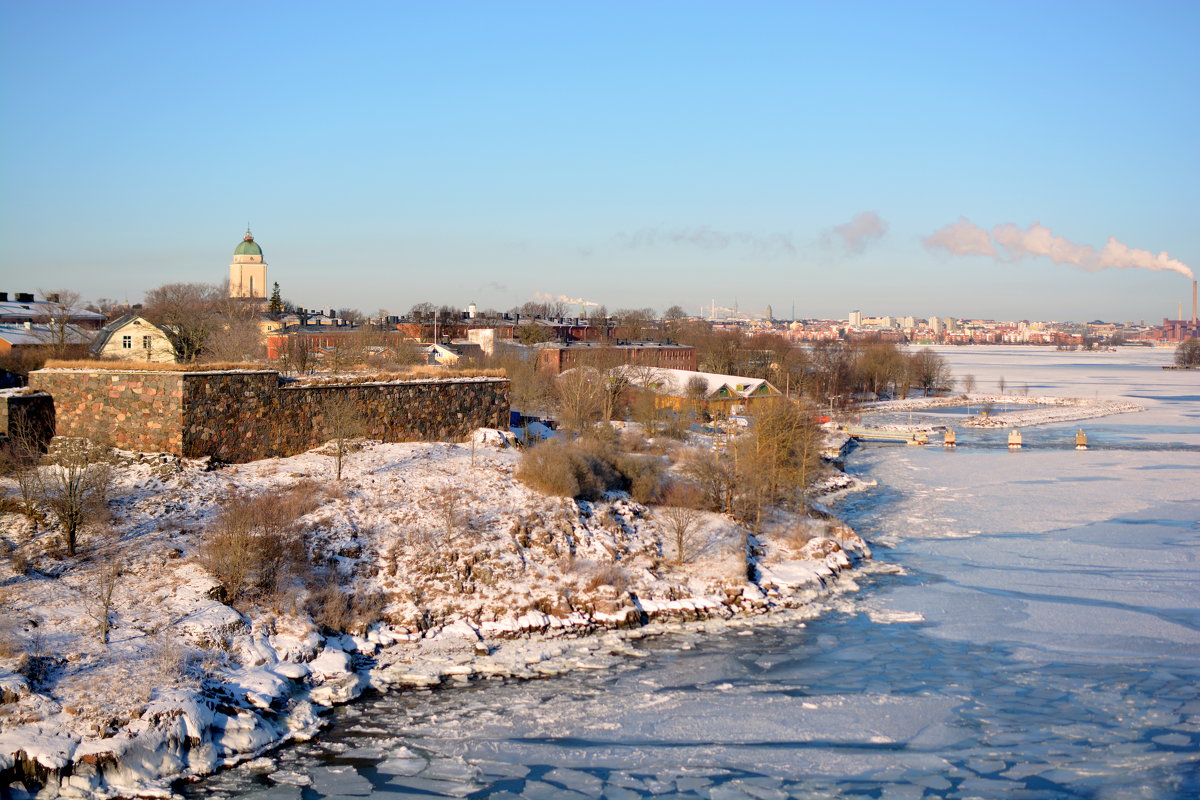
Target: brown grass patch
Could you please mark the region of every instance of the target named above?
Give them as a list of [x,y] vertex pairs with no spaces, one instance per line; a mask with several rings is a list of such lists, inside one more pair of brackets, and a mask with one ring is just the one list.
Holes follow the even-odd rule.
[[[79,370],[129,372],[203,372],[226,371],[266,371],[283,372],[286,366],[278,362],[251,363],[237,362],[209,362],[167,363],[119,360],[115,359],[49,359],[42,368],[49,370]],[[492,377],[507,378],[504,368],[453,368],[418,365],[395,371],[382,372],[362,368],[366,365],[359,365],[361,372],[329,376],[309,376],[292,379],[289,383],[294,386],[325,386],[379,383],[407,380]]]
[[191,372],[228,371],[264,371],[275,370],[272,366],[256,363],[212,362],[168,363],[136,361],[126,361],[114,359],[51,359],[46,361],[43,369],[70,369],[124,371]]
[[507,372],[501,368],[465,368],[459,369],[427,366],[423,365],[404,370],[391,372],[366,372],[359,374],[342,374],[335,376],[306,376],[289,380],[289,385],[302,387],[325,386],[339,386],[404,381],[464,378],[507,378]]

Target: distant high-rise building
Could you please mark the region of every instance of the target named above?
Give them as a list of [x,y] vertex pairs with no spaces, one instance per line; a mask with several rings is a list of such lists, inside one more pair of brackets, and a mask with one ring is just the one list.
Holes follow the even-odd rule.
[[849,313],[849,318],[848,322],[851,327],[860,327],[862,324],[862,312],[859,310],[854,310]]
[[765,312],[765,318],[769,321],[774,320],[773,309],[771,305],[767,305]]
[[935,335],[941,334],[944,329],[942,318],[930,317],[929,320],[931,329]]
[[255,241],[248,228],[243,239],[235,249],[232,263],[230,265],[229,298],[265,299],[267,295],[266,267],[261,248]]
[[916,321],[914,317],[910,315],[903,318],[900,326],[906,329],[910,329],[916,327]]

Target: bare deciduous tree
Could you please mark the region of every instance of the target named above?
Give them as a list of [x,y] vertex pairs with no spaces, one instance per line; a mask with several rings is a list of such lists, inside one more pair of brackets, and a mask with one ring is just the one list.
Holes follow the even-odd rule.
[[944,389],[951,381],[951,375],[948,363],[944,358],[927,347],[910,355],[908,361],[908,368],[911,383],[922,390],[926,397],[932,391]]
[[806,405],[780,398],[757,406],[754,416],[754,425],[749,434],[738,441],[734,447],[736,458],[735,472],[740,493],[735,510],[741,517],[759,526],[763,511],[767,505],[797,502],[817,474],[820,462],[818,426],[815,421],[815,410]]
[[35,320],[40,326],[40,336],[42,343],[48,347],[50,358],[66,358],[74,352],[86,349],[86,344],[81,345],[76,328],[72,321],[74,311],[80,307],[81,299],[79,293],[63,289],[49,291],[38,289],[45,300],[46,314],[38,316]]
[[648,308],[640,309],[619,309],[613,313],[617,320],[619,334],[622,338],[632,340],[644,340],[654,331],[655,310]]
[[20,500],[20,511],[34,528],[42,521],[42,513],[39,506],[41,500],[40,487],[39,464],[42,448],[31,430],[23,426],[14,426],[10,420],[9,438],[0,448],[0,475],[10,476],[17,484]]
[[452,541],[462,533],[468,522],[463,499],[461,492],[453,489],[448,489],[437,494],[433,504],[436,517],[441,524],[441,539],[439,544],[443,545]]
[[702,499],[700,491],[692,484],[677,481],[670,486],[664,498],[664,506],[658,510],[667,537],[675,547],[675,564],[683,564],[695,558],[702,549],[699,533],[699,525],[703,515],[699,509]]
[[112,451],[107,445],[82,437],[60,437],[47,458],[49,464],[36,470],[34,474],[38,482],[38,495],[55,517],[62,529],[68,557],[76,554],[78,533],[88,517],[104,508],[111,482],[110,460]]
[[352,390],[341,387],[328,389],[319,406],[319,412],[323,422],[325,433],[332,445],[335,465],[335,480],[341,480],[345,457],[349,452],[350,441],[365,434],[366,421],[362,413],[357,396]]
[[560,420],[564,426],[573,431],[584,432],[590,429],[602,415],[606,405],[606,375],[594,366],[580,364],[558,376],[554,385],[556,410]]
[[107,645],[112,619],[113,596],[122,573],[120,563],[117,559],[109,555],[102,560],[96,575],[83,589],[83,603],[86,614],[96,623],[98,635],[101,643]]
[[287,374],[296,375],[309,374],[313,369],[315,361],[315,349],[309,336],[301,332],[294,332],[286,335],[280,360],[282,367]]
[[261,325],[261,315],[256,305],[234,298],[223,297],[215,300],[216,324],[210,334],[202,352],[203,360],[221,362],[253,362],[262,360],[265,356],[264,340]]
[[163,328],[175,351],[178,361],[189,362],[197,360],[204,352],[214,334],[221,329],[224,320],[221,306],[227,298],[221,286],[197,283],[174,283],[161,286],[146,293],[142,316]]

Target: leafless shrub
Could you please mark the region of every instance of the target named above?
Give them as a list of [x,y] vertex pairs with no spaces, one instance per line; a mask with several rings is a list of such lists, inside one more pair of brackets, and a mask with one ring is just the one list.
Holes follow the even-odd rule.
[[0,446],[0,475],[10,476],[18,486],[18,498],[3,497],[3,511],[8,513],[19,512],[35,527],[42,522],[42,513],[39,507],[40,497],[39,491],[40,485],[38,470],[41,453],[36,438],[27,431],[10,431],[10,436]]
[[447,543],[455,539],[464,529],[468,522],[468,517],[464,507],[464,500],[462,494],[458,491],[450,489],[438,493],[435,497],[433,504],[435,515],[441,525],[442,541]]
[[525,451],[517,471],[517,477],[539,491],[551,495],[589,499],[597,499],[606,491],[630,491],[639,502],[652,502],[659,492],[664,463],[656,457],[623,453],[618,449],[616,437],[585,437],[569,441],[558,439],[547,441]]
[[659,457],[624,453],[616,458],[616,467],[619,472],[628,481],[631,497],[641,503],[655,503],[662,493],[663,474],[666,466]]
[[30,686],[36,691],[40,690],[58,662],[55,657],[47,653],[44,637],[40,629],[34,629],[30,635],[25,639],[24,658],[18,670],[29,680]]
[[19,575],[28,575],[31,567],[29,555],[23,547],[10,545],[8,549],[8,557],[10,565],[15,573]]
[[702,494],[694,485],[686,482],[675,481],[667,490],[663,499],[664,505],[658,512],[666,536],[673,545],[676,564],[683,564],[697,557],[703,549],[703,542],[698,530],[704,513],[700,509],[704,501]]
[[811,528],[804,525],[791,528],[784,534],[783,539],[784,546],[794,555],[802,553],[805,547],[816,535]]
[[96,623],[98,635],[101,643],[107,645],[112,619],[113,596],[121,575],[120,563],[114,557],[108,556],[102,561],[94,579],[90,576],[82,591],[85,614]]
[[619,594],[625,593],[632,584],[632,580],[627,571],[615,562],[601,565],[596,565],[584,586],[585,590],[594,592],[602,586],[611,586]]
[[104,510],[112,478],[110,465],[112,449],[102,442],[82,437],[60,437],[55,440],[47,457],[48,465],[32,470],[31,474],[36,483],[36,491],[39,498],[51,511],[62,530],[67,556],[75,556],[78,534],[86,520]]
[[694,484],[700,493],[703,507],[712,511],[727,512],[732,509],[736,476],[730,459],[722,454],[707,450],[690,453],[682,462],[682,471]]
[[7,618],[0,618],[0,659],[15,659],[25,652],[25,644],[20,635],[14,620]]
[[594,473],[592,460],[572,444],[556,440],[548,440],[526,450],[517,469],[516,477],[544,494],[566,497],[598,497],[606,488]]
[[345,391],[330,390],[321,401],[318,411],[323,421],[325,433],[329,438],[332,447],[335,464],[335,479],[341,481],[344,460],[350,449],[350,441],[365,434],[366,422],[360,407],[358,398]]
[[361,635],[374,623],[380,619],[387,600],[382,592],[360,585],[349,589],[330,576],[310,589],[306,607],[314,622],[327,629]]
[[297,524],[297,512],[308,505],[302,500],[290,500],[288,496],[305,495],[303,489],[278,496],[263,495],[255,497],[232,495],[225,504],[225,509],[216,522],[215,529],[208,537],[201,548],[200,557],[202,563],[220,584],[226,601],[232,603],[266,596],[276,591],[295,574],[297,567],[305,562],[305,552]]
[[276,494],[274,498],[279,507],[278,514],[280,518],[295,520],[316,510],[324,501],[336,497],[344,497],[344,493],[341,488],[328,485],[323,485],[312,479],[302,479],[287,490]]

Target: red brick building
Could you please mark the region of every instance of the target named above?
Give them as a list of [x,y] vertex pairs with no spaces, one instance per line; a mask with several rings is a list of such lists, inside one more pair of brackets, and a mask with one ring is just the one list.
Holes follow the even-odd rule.
[[687,345],[653,342],[618,342],[614,343],[582,342],[548,342],[535,345],[538,368],[556,375],[590,361],[599,365],[612,366],[626,364],[695,371],[697,367],[697,358],[695,348]]

